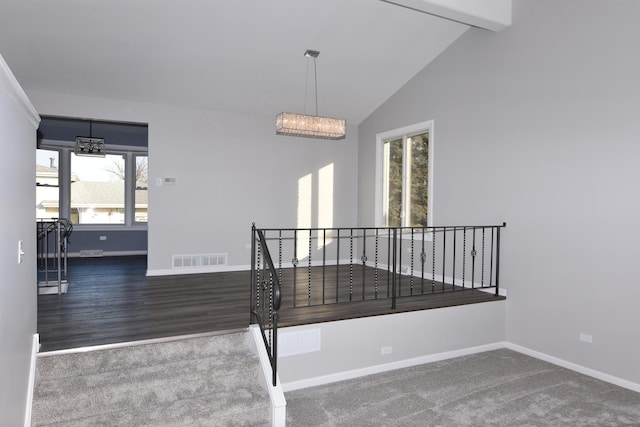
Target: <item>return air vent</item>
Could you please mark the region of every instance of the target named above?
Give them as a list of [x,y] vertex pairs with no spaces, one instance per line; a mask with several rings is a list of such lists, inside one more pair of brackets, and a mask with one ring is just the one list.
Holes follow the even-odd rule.
[[172,264],[173,268],[188,268],[199,267],[218,266],[227,265],[227,253],[221,254],[206,254],[184,255],[173,255],[173,260]]
[[99,249],[95,249],[93,250],[81,250],[80,253],[80,257],[103,257],[103,250]]

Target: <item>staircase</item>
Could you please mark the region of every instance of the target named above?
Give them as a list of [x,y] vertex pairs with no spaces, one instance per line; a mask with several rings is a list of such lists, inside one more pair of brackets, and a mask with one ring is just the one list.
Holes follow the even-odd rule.
[[270,426],[270,401],[268,393],[259,384],[258,377],[260,370],[258,359],[250,349],[248,332],[220,335],[60,355],[40,355],[38,359],[32,418],[32,426],[186,426],[190,425],[207,426],[241,425],[246,426]]

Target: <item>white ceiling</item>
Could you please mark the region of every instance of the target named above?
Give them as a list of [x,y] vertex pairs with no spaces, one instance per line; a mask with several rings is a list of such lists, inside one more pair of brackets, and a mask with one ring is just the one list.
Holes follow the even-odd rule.
[[[306,49],[320,50],[317,65],[319,114],[346,118],[350,124],[358,124],[463,33],[467,25],[383,1],[371,0],[50,0],[1,0],[0,5],[0,52],[25,90],[41,91],[169,104],[274,116],[282,111],[315,113],[313,98],[313,62],[302,55]],[[310,83],[306,100],[307,69]]]

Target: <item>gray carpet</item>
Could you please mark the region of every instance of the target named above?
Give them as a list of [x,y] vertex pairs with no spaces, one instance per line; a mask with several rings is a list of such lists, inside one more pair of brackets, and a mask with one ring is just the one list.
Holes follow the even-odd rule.
[[249,333],[245,332],[216,336],[57,356],[40,356],[38,360],[32,419],[32,426],[268,426],[270,401],[267,392],[258,385],[259,364],[257,358],[249,349]]
[[286,393],[287,405],[287,426],[510,426],[640,426],[640,394],[506,349],[502,349],[369,376],[361,378]]

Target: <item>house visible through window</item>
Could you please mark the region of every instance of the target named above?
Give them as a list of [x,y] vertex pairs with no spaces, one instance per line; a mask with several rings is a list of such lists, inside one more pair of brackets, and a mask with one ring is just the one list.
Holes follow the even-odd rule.
[[425,122],[416,125],[384,133],[377,136],[378,149],[378,163],[376,209],[377,225],[387,227],[421,227],[431,225],[432,153],[432,136],[433,122]]
[[92,157],[78,156],[72,152],[71,159],[70,208],[72,224],[125,224],[125,159],[123,155],[108,154],[104,157]]

